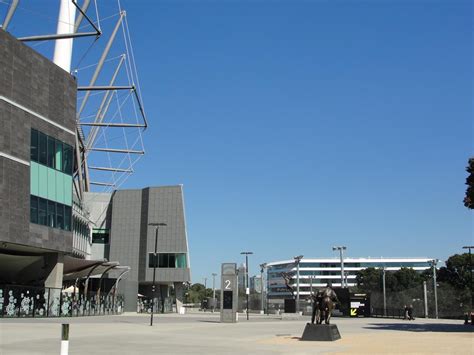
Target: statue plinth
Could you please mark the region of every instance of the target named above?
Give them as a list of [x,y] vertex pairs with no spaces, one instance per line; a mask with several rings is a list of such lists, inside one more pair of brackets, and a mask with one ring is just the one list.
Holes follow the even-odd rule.
[[337,325],[333,324],[325,325],[327,324],[315,324],[307,323],[301,338],[302,341],[334,341],[342,338],[338,330]]

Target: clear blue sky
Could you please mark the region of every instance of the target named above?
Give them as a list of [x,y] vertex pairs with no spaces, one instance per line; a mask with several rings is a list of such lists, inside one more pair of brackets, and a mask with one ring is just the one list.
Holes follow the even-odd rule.
[[424,256],[445,259],[473,241],[473,214],[463,206],[467,160],[473,153],[472,59],[473,39],[472,6],[470,1],[451,0],[437,1],[169,1],[121,1],[127,10],[150,128],[145,135],[147,155],[138,163],[137,171],[122,187],[129,188],[178,184],[184,184],[187,223],[193,282],[201,282],[213,272],[219,273],[221,262],[243,262],[240,251],[252,250],[251,273],[256,273],[258,263],[287,259],[299,254],[309,257],[335,257],[331,245],[345,244],[351,257],[405,257]]

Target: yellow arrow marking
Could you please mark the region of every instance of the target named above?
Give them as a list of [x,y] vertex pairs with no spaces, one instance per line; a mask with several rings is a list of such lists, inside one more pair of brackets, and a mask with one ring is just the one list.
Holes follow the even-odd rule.
[[357,316],[357,309],[351,309],[350,314],[352,316]]

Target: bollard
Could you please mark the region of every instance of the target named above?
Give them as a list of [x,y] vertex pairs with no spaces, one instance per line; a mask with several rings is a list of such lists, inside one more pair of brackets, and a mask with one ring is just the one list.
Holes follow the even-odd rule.
[[61,350],[60,354],[63,355],[68,355],[69,341],[69,324],[62,324],[61,341]]

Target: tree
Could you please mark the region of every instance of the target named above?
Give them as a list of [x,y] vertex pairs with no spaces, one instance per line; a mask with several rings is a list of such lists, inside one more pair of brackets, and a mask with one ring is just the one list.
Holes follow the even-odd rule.
[[382,270],[371,267],[358,271],[356,275],[357,288],[362,292],[366,292],[381,291],[382,289],[381,279],[382,277]]
[[[446,282],[455,288],[459,290],[469,289],[471,285],[470,265],[474,265],[474,260],[469,261],[469,253],[462,254],[457,254],[450,256],[446,262],[446,267],[441,267],[438,271],[438,275],[437,277],[439,282]],[[474,259],[474,254],[470,257]]]
[[472,209],[474,209],[474,158],[470,158],[468,162],[468,166],[466,167],[466,171],[470,174],[466,179],[466,185],[468,185],[465,196],[464,200],[464,204],[467,208]]

